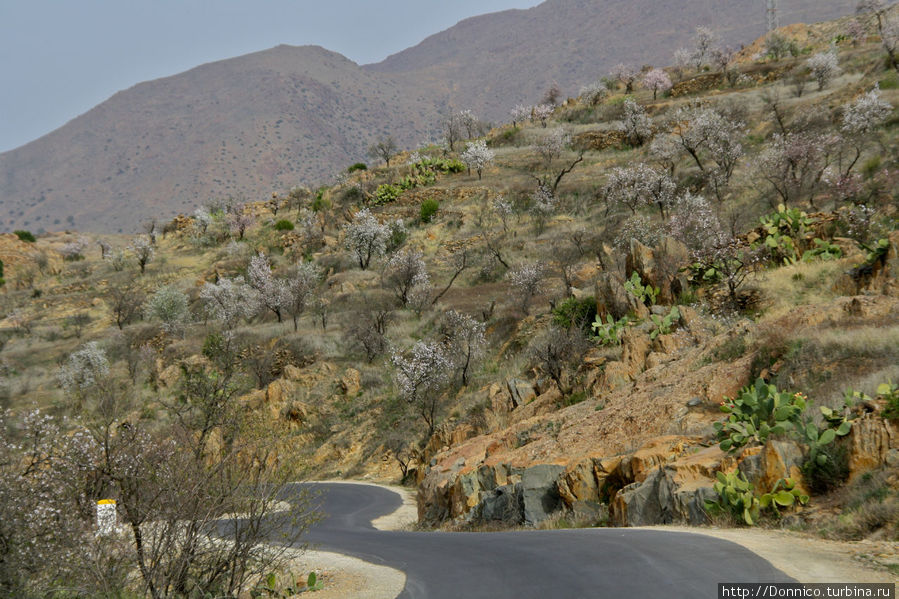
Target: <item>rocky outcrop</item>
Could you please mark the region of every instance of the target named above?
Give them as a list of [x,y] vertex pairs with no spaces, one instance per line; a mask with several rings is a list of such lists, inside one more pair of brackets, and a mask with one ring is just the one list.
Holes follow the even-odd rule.
[[850,481],[865,473],[878,468],[896,459],[896,453],[899,449],[899,422],[886,420],[874,414],[869,413],[854,421],[848,438]]
[[615,272],[605,271],[598,274],[595,290],[595,295],[597,303],[597,315],[604,318],[608,315],[617,320],[629,314],[634,314],[640,318],[648,317],[649,313],[646,306],[626,291],[623,278]]
[[679,294],[687,289],[689,284],[686,275],[680,270],[691,263],[689,251],[684,244],[671,237],[665,237],[656,248],[650,248],[636,240],[631,240],[625,264],[626,277],[630,277],[632,273],[636,272],[644,283],[659,289],[659,295],[658,300],[660,304],[668,305],[673,304]]

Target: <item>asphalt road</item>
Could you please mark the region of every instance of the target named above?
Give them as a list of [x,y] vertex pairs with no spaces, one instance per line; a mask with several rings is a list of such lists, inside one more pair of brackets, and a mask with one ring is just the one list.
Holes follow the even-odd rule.
[[371,520],[394,511],[401,503],[399,496],[388,490],[367,485],[311,484],[321,494],[318,500],[327,516],[303,538],[316,548],[338,552],[401,570],[408,576],[402,599],[439,599],[656,598],[715,598],[718,582],[788,582],[793,581],[759,556],[736,544],[699,535],[619,528],[487,533],[461,533],[378,531],[371,524]]

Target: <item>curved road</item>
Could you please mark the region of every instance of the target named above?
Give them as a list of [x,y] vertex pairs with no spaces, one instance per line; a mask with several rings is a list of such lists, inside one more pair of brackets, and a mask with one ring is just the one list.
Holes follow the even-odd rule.
[[394,511],[401,505],[401,497],[387,489],[366,485],[316,483],[308,485],[321,493],[319,501],[326,516],[303,538],[318,548],[353,556],[372,563],[386,565],[405,572],[407,580],[402,599],[440,599],[481,598],[499,599],[596,598],[716,598],[718,582],[789,582],[793,580],[750,551],[730,542],[692,534],[616,528],[488,533],[462,533],[379,531],[371,525],[371,520]]

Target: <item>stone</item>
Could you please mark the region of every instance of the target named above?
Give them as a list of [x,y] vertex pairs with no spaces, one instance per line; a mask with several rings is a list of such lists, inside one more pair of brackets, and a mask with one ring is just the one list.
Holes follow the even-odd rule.
[[340,380],[339,385],[343,394],[350,397],[358,395],[361,390],[361,373],[354,368],[348,368]]
[[557,481],[566,468],[562,466],[547,464],[539,464],[524,470],[522,474],[522,500],[524,521],[530,525],[534,525],[544,520],[552,513],[561,507],[561,498],[559,494]]
[[474,520],[485,522],[502,522],[514,525],[521,524],[524,520],[523,495],[521,482],[498,487],[485,494],[479,505],[472,512]]
[[702,405],[703,401],[701,398],[697,397],[693,397],[686,403],[687,407],[697,407]]
[[506,384],[513,410],[514,409],[529,403],[537,397],[537,393],[533,385],[522,379],[508,379]]
[[693,480],[680,484],[676,480],[675,471],[661,466],[651,472],[643,482],[635,482],[621,489],[613,499],[610,512],[611,519],[615,524],[623,526],[645,526],[678,522],[685,522],[695,526],[707,523],[708,519],[704,502],[718,499],[711,479]]
[[739,459],[738,468],[744,475],[749,482],[753,484],[758,495],[769,492],[780,479],[792,478],[798,481],[802,479],[801,468],[804,458],[803,450],[798,444],[792,441],[784,441],[770,440],[762,447],[747,448]]
[[598,488],[596,476],[594,470],[594,463],[591,459],[576,464],[567,468],[565,472],[558,482],[558,490],[561,498],[570,509],[580,502],[598,500]]
[[850,481],[867,472],[878,468],[886,463],[891,450],[899,449],[899,423],[882,419],[872,414],[866,414],[860,418],[853,420],[852,428],[848,436]]

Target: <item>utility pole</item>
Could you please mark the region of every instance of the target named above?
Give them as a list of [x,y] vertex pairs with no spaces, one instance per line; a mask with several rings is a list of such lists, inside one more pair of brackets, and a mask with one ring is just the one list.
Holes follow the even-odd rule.
[[778,10],[778,0],[766,0],[767,8],[767,31],[770,33],[779,27]]

